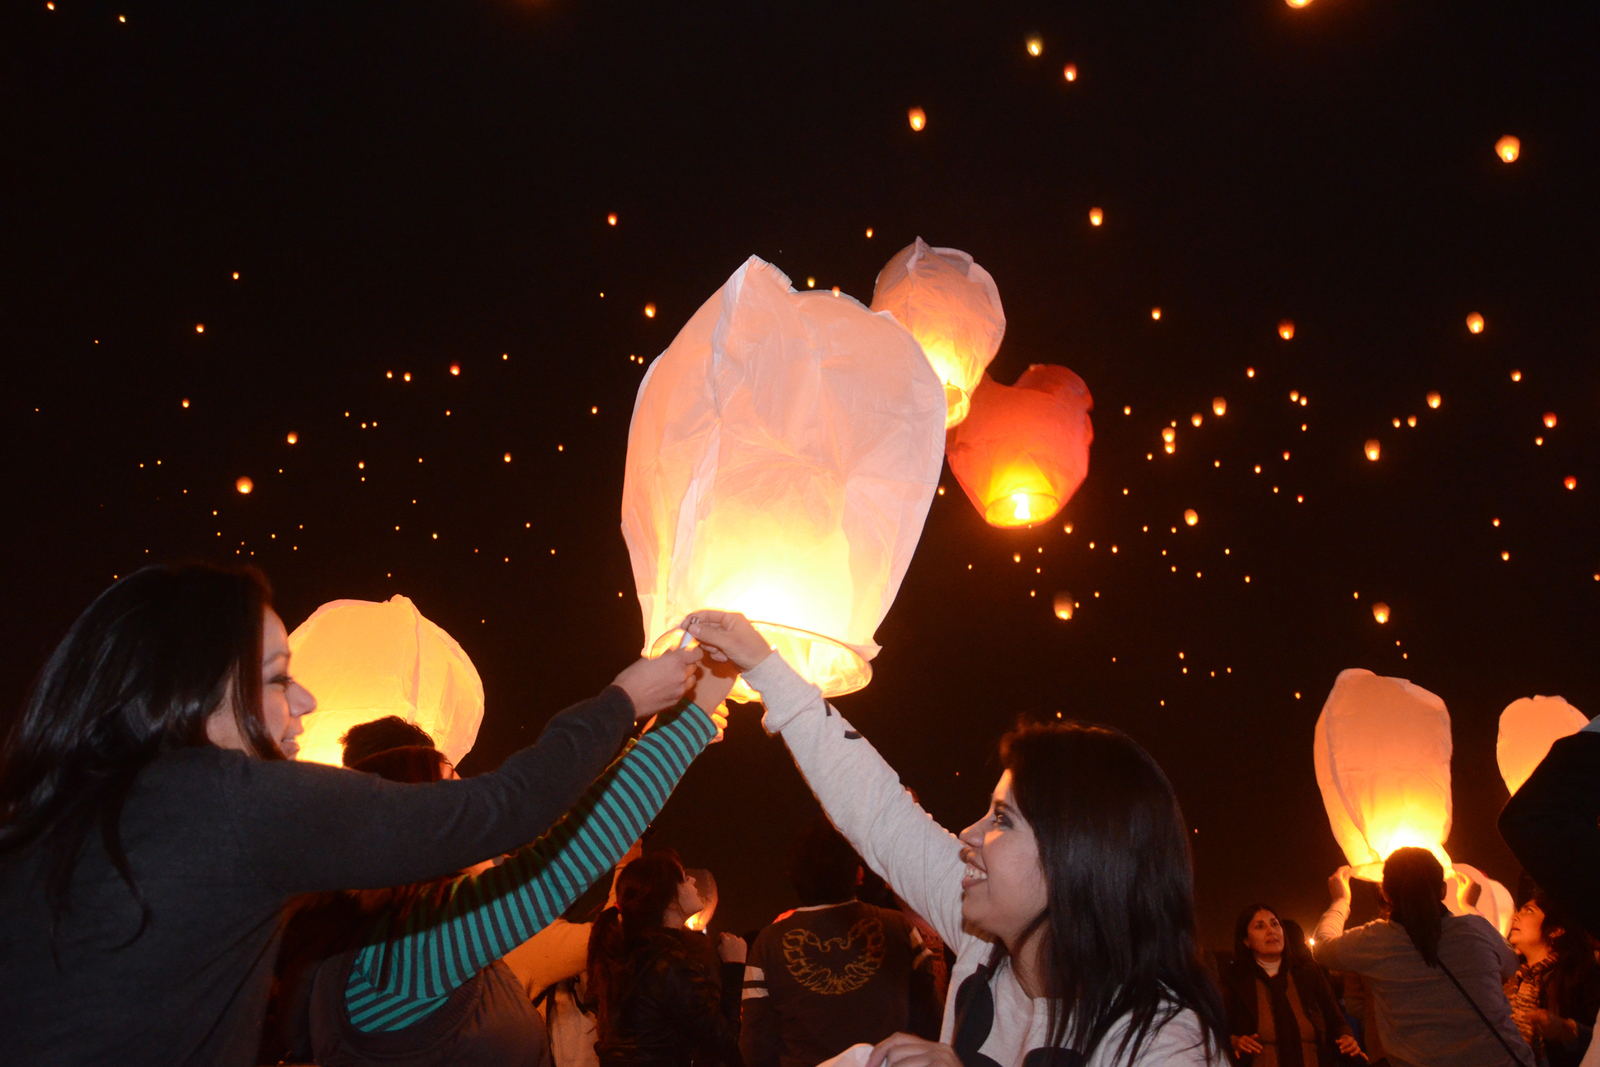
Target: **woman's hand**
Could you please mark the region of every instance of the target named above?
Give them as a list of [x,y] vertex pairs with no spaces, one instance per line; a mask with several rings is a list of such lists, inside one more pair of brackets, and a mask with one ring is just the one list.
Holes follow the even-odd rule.
[[1235,1056],[1260,1053],[1264,1051],[1263,1047],[1258,1038],[1258,1034],[1250,1035],[1231,1035],[1231,1041]]
[[701,656],[699,649],[671,650],[653,659],[640,659],[620,673],[612,683],[623,689],[633,703],[636,722],[674,707],[691,688]]
[[1336,1040],[1336,1044],[1339,1051],[1346,1056],[1357,1057],[1367,1059],[1353,1035],[1347,1033],[1339,1036]]
[[[702,662],[692,690],[691,699],[699,707],[714,718],[718,716],[718,709],[726,699],[738,678],[738,671],[730,662],[714,662],[709,655]],[[726,726],[726,714],[722,713],[719,728]]]
[[1354,871],[1349,865],[1339,867],[1328,880],[1328,886],[1331,903],[1336,904],[1343,902],[1348,902],[1351,898],[1349,883]]
[[742,671],[746,671],[758,665],[773,651],[745,616],[739,613],[702,610],[689,615],[683,626],[706,650],[713,660],[730,661]]
[[745,941],[734,934],[723,932],[719,936],[717,948],[719,956],[724,963],[745,963],[747,958],[747,945]]
[[902,1032],[894,1034],[875,1045],[865,1067],[952,1067],[962,1066],[951,1045],[930,1041]]

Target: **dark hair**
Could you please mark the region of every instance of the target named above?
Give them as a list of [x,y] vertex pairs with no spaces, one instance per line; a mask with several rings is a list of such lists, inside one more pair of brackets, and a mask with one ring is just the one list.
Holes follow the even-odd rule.
[[429,783],[445,780],[445,769],[451,765],[444,755],[432,747],[411,745],[388,749],[367,757],[349,768],[356,771],[374,773],[388,780],[406,783]]
[[404,747],[436,748],[435,741],[425,730],[397,715],[389,715],[378,719],[353,726],[340,737],[340,743],[343,747],[342,761],[344,766],[353,768],[364,759],[387,750]]
[[1046,995],[1051,998],[1050,1043],[1091,1058],[1114,1024],[1126,1016],[1126,1029],[1113,1059],[1136,1060],[1142,1047],[1160,1027],[1186,1007],[1198,1016],[1206,1058],[1222,1047],[1227,1030],[1217,990],[1206,971],[1198,948],[1188,831],[1170,783],[1155,761],[1129,737],[1113,728],[1075,723],[1023,727],[1005,736],[1000,747],[1003,765],[1011,772],[1014,803],[1033,830],[1048,887],[1046,907],[1019,939],[1041,930],[1040,960]]
[[56,921],[69,908],[71,877],[88,836],[96,828],[115,868],[144,913],[136,938],[150,917],[133,877],[119,832],[120,813],[140,770],[163,752],[208,744],[207,719],[231,697],[237,729],[254,755],[267,759],[284,758],[262,722],[261,672],[263,615],[271,600],[270,587],[257,569],[189,563],[149,566],[111,585],[77,619],[49,658],[29,699],[0,750],[0,857],[38,843],[44,848],[45,889]]
[[819,814],[805,824],[793,841],[790,854],[789,875],[802,907],[842,903],[856,898],[856,876],[863,866],[861,859],[843,836],[824,815]]
[[1530,897],[1544,913],[1540,934],[1555,954],[1556,960],[1548,987],[1549,1007],[1565,1018],[1580,1018],[1584,1009],[1583,994],[1593,983],[1593,976],[1597,969],[1594,939],[1579,926],[1569,913],[1539,888],[1535,887]]
[[676,853],[668,848],[646,853],[623,868],[615,878],[616,904],[603,910],[592,927],[588,945],[587,970],[588,994],[597,1005],[597,1034],[605,1034],[609,1013],[623,986],[623,977],[630,960],[649,931],[663,927],[664,912],[675,899],[685,878],[684,869]]
[[1405,930],[1416,949],[1429,967],[1439,966],[1438,947],[1442,935],[1444,875],[1442,864],[1429,850],[1417,847],[1403,847],[1392,852],[1385,861],[1382,878],[1382,890],[1391,907],[1390,919]]
[[1283,923],[1275,908],[1265,903],[1254,903],[1246,906],[1239,914],[1236,920],[1234,932],[1234,955],[1232,965],[1233,970],[1238,972],[1251,970],[1255,962],[1253,950],[1248,945],[1249,928],[1255,916],[1265,910]]

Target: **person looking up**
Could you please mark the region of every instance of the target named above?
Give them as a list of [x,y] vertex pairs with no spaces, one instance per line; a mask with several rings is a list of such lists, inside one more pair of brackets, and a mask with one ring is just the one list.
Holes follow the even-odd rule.
[[1536,888],[1513,917],[1507,941],[1523,962],[1504,986],[1515,1023],[1539,1060],[1553,1067],[1574,1067],[1581,1062],[1592,1038],[1594,1017],[1600,1009],[1600,968],[1596,967],[1593,940],[1575,926],[1543,891]]
[[1533,1054],[1514,1025],[1502,984],[1516,971],[1516,958],[1496,929],[1478,914],[1450,915],[1444,907],[1445,880],[1442,864],[1427,849],[1407,847],[1394,851],[1384,863],[1381,890],[1390,917],[1345,931],[1350,909],[1350,866],[1342,867],[1328,880],[1331,901],[1314,934],[1313,953],[1317,962],[1330,969],[1354,973],[1365,979],[1373,997],[1377,1040],[1395,1067],[1505,1067],[1508,1062],[1534,1067]]
[[535,840],[570,807],[611,759],[634,721],[673,707],[689,689],[697,669],[695,652],[676,652],[627,667],[605,691],[553,717],[537,743],[509,757],[496,771],[466,781],[407,786],[339,768],[290,761],[315,700],[291,675],[287,635],[259,570],[185,564],[150,566],[115,583],[84,611],[52,654],[25,708],[0,747],[0,1018],[6,1021],[5,1054],[9,1065],[111,1062],[128,1065],[249,1064],[255,1060],[284,906],[297,894],[404,884],[452,873]]
[[916,803],[872,746],[737,613],[705,611],[688,617],[687,629],[711,656],[735,663],[766,705],[765,730],[781,735],[821,806],[862,858],[935,928],[957,955],[939,1043],[899,1033],[876,1045],[866,1067],[1042,1067],[1046,1064],[1130,1065],[1226,1063],[1226,1029],[1219,998],[1201,960],[1196,939],[1189,833],[1170,784],[1155,761],[1125,734],[1106,727],[1077,723],[1021,728],[1001,740],[1002,772],[984,816],[957,836],[942,828]]
[[353,726],[340,737],[343,766],[352,767],[371,756],[387,750],[404,747],[436,748],[434,739],[422,728],[397,715],[390,715]]
[[1247,1067],[1334,1067],[1339,1055],[1358,1056],[1361,1051],[1338,1005],[1326,976],[1310,957],[1291,950],[1289,935],[1275,910],[1266,904],[1251,904],[1241,911],[1235,926],[1234,957],[1224,976],[1223,989],[1234,1053]]

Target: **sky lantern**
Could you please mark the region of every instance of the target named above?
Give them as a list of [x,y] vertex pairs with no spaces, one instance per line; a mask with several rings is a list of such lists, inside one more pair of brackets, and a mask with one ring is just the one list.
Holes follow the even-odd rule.
[[1005,333],[1006,320],[994,278],[966,253],[953,248],[931,248],[920,237],[889,260],[876,277],[871,311],[889,313],[913,334],[943,385],[947,404],[946,427],[960,423],[968,414],[971,395],[998,349]]
[[1577,483],[1576,478],[1572,476],[1567,476],[1564,480],[1563,484],[1566,489],[1570,491],[1576,489]]
[[919,107],[911,107],[908,112],[908,119],[911,130],[919,132],[925,128],[926,122],[926,115],[923,109]]
[[322,605],[288,636],[293,674],[317,700],[317,712],[305,717],[297,760],[341,765],[340,737],[353,726],[394,714],[426,730],[453,765],[472,749],[484,713],[484,691],[479,674],[465,652],[447,632],[423,616],[410,599],[397,594],[385,602],[338,600]]
[[1212,409],[1214,414],[1219,417],[1225,415],[1227,408],[1227,403],[1224,397],[1218,396],[1213,399],[1212,404]]
[[1066,64],[1063,70],[1064,79],[1068,82],[1074,82],[1077,77],[1077,69],[1075,64]]
[[1483,331],[1485,324],[1484,318],[1480,313],[1474,312],[1468,315],[1466,319],[1466,323],[1470,333],[1478,334]]
[[1067,591],[1060,591],[1055,594],[1053,601],[1053,610],[1056,618],[1064,621],[1072,619],[1075,606],[1075,602],[1071,593]]
[[1103,224],[1103,213],[1101,208],[1097,207],[1092,207],[1089,213],[1089,220],[1091,225],[1097,227]]
[[1510,135],[1504,135],[1495,143],[1495,151],[1498,157],[1505,163],[1513,163],[1520,155],[1520,141],[1517,137]]
[[1196,526],[1199,520],[1199,516],[1195,509],[1185,509],[1183,517],[1186,524],[1190,526]]
[[1191,424],[1195,427],[1201,426],[1203,421],[1203,417],[1201,413],[1194,413],[1191,417]]
[[1554,429],[1557,424],[1557,416],[1552,412],[1546,412],[1543,417],[1543,423],[1546,428]]
[[247,476],[242,476],[237,479],[235,486],[236,490],[241,494],[249,495],[254,488],[252,479]]
[[1515,794],[1547,754],[1555,741],[1582,730],[1590,722],[1583,713],[1558,696],[1523,697],[1509,704],[1500,715],[1496,752],[1497,764],[1509,793]]
[[291,431],[287,435],[286,439],[288,444],[293,445],[298,442],[298,436],[296,432]]
[[1290,340],[1294,337],[1295,327],[1294,322],[1289,319],[1282,319],[1278,326],[1278,333],[1283,340]]
[[[946,405],[943,386],[914,337],[891,315],[875,314],[849,296],[795,291],[782,271],[752,255],[698,311],[651,366],[640,386],[630,426],[621,515],[641,608],[646,652],[654,655],[679,644],[683,617],[699,608],[743,612],[798,671],[830,696],[866,686],[878,647],[873,638],[909,565],[941,473]],[[732,699],[754,701],[754,694],[740,682]]]
[[1441,698],[1405,680],[1378,676],[1361,668],[1341,671],[1316,723],[1313,743],[1315,772],[1334,835],[1357,877],[1373,881],[1381,879],[1383,861],[1397,848],[1412,846],[1430,849],[1450,872],[1452,863],[1442,846],[1450,831],[1452,812],[1450,765],[1452,746],[1449,714]]
[[657,310],[655,303],[647,303],[644,308],[644,313],[647,318],[655,318]]
[[1297,9],[1307,7],[1313,0],[1286,0],[1286,3],[1292,8],[1296,8]]
[[1377,439],[1368,439],[1365,444],[1364,449],[1366,458],[1370,461],[1376,461],[1380,458],[1381,450],[1381,442]]
[[1387,603],[1379,601],[1373,604],[1371,610],[1375,621],[1380,624],[1386,624],[1389,620],[1391,616],[1391,609]]
[[1093,431],[1089,415],[1093,400],[1083,380],[1066,367],[1039,364],[1029,367],[1012,387],[998,384],[985,374],[973,397],[970,416],[950,433],[948,455],[952,472],[985,521],[998,527],[1024,527],[1048,520],[1058,513],[1086,477]]
[[1042,38],[1035,36],[1030,36],[1026,42],[1026,50],[1029,55],[1033,57],[1037,57],[1041,55],[1043,50],[1043,45]]
[[1436,409],[1440,407],[1442,400],[1440,393],[1436,391],[1431,391],[1426,394],[1425,400],[1430,409]]

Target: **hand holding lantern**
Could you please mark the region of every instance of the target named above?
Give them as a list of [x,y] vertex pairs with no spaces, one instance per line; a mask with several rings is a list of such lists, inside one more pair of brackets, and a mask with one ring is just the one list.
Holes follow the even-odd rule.
[[767,642],[744,615],[736,612],[700,611],[685,620],[685,629],[702,645],[713,660],[731,662],[742,671],[749,670],[765,660],[773,650]]
[[622,671],[613,682],[626,692],[634,706],[635,721],[666,711],[676,704],[690,691],[701,655],[698,649],[672,650],[654,659],[642,658]]

